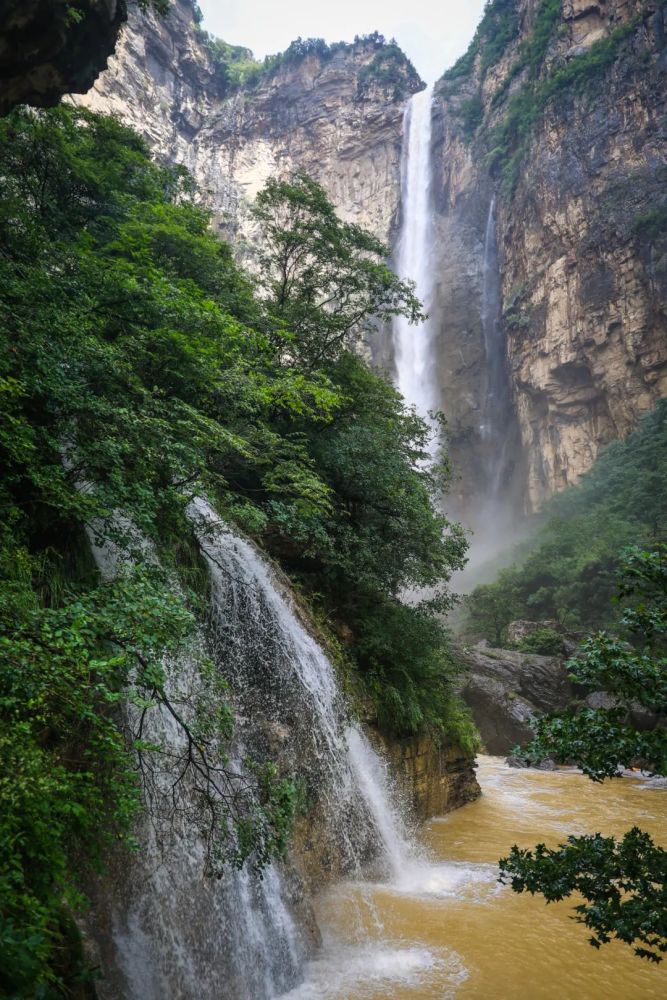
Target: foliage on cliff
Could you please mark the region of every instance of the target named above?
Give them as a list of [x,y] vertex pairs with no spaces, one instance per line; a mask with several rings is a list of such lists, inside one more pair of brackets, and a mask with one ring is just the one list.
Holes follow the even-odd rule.
[[[452,112],[459,120],[468,139],[477,136],[490,173],[500,180],[503,194],[512,196],[535,129],[549,107],[563,106],[592,94],[620,57],[626,43],[655,11],[655,1],[641,4],[634,16],[583,51],[559,44],[568,31],[564,17],[562,0],[539,0],[532,17],[518,0],[488,0],[479,28],[467,52],[440,80],[439,90],[446,97],[453,97]],[[504,58],[507,62],[506,73],[482,99],[484,81],[490,69],[498,65]],[[657,0],[657,7],[664,6],[664,0]]]
[[265,80],[274,76],[281,68],[297,66],[309,57],[315,57],[324,65],[340,53],[353,54],[360,50],[369,50],[373,54],[369,61],[360,65],[357,77],[357,99],[363,99],[372,83],[390,92],[393,99],[397,101],[419,89],[421,82],[413,65],[393,39],[388,41],[378,32],[355,37],[353,43],[343,42],[328,43],[322,38],[296,38],[283,52],[268,55],[261,61],[254,59],[250,50],[229,44],[198,28],[198,35],[212,58],[221,82],[230,89],[243,89],[251,92]]
[[[302,177],[286,190],[270,186],[262,203],[267,261],[285,245],[271,215],[293,201],[297,280],[279,292],[271,283],[259,289],[236,267],[229,248],[213,236],[186,172],[153,165],[140,138],[114,120],[61,107],[49,113],[20,112],[0,122],[0,465],[0,642],[3,658],[0,674],[0,894],[1,988],[13,996],[49,995],[61,979],[68,906],[77,905],[76,877],[114,842],[128,842],[142,776],[136,765],[160,750],[122,726],[118,703],[132,701],[141,716],[161,706],[184,731],[187,765],[221,841],[234,823],[243,852],[263,860],[283,847],[295,801],[291,787],[266,768],[256,775],[264,806],[261,814],[234,815],[235,791],[226,800],[225,748],[232,722],[224,704],[224,681],[202,660],[201,714],[188,723],[170,700],[162,656],[189,648],[207,584],[185,508],[193,495],[208,494],[224,518],[243,527],[305,575],[331,615],[350,616],[368,689],[395,704],[385,723],[401,730],[434,721],[448,697],[445,635],[426,608],[404,609],[397,597],[402,588],[443,583],[462,559],[464,540],[432,511],[437,473],[420,467],[428,431],[392,389],[346,349],[346,336],[363,328],[364,313],[418,310],[411,287],[397,282],[384,263],[384,248],[337,219],[321,191]],[[126,569],[112,583],[100,579],[90,553],[90,537],[128,555]],[[428,655],[411,661],[405,636],[423,629],[433,637]],[[316,288],[348,295],[348,317],[312,297]]]
[[662,400],[654,411],[645,416],[636,432],[607,446],[580,485],[557,496],[547,505],[545,522],[538,530],[518,564],[501,572],[496,582],[477,587],[467,600],[468,614],[467,630],[500,646],[505,638],[507,625],[514,619],[557,620],[569,628],[597,628],[611,623],[616,615],[613,599],[620,550],[631,544],[650,544],[667,540],[667,400]]
[[[528,763],[549,758],[578,765],[594,782],[617,776],[621,768],[639,765],[654,774],[667,775],[667,547],[661,544],[650,550],[630,549],[624,554],[619,574],[621,599],[630,601],[623,611],[617,634],[601,632],[589,638],[569,665],[575,681],[593,690],[604,690],[613,698],[614,708],[588,710],[538,720],[535,740],[519,752]],[[510,856],[500,861],[502,877],[518,892],[541,893],[549,903],[579,893],[585,900],[574,908],[578,919],[592,931],[591,943],[597,948],[615,938],[633,946],[637,955],[657,963],[667,951],[667,852],[654,844],[648,835],[635,827],[619,841],[602,835],[570,836],[567,843],[552,851],[541,844],[533,851],[513,847]],[[628,723],[628,714],[637,704],[653,714],[653,728],[640,731]]]

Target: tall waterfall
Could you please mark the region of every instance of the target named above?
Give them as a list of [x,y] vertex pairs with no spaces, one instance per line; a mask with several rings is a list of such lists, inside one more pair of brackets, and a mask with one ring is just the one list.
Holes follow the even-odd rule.
[[[410,852],[399,813],[392,801],[389,774],[361,730],[350,722],[333,666],[307,628],[285,582],[251,543],[230,531],[206,501],[196,500],[189,509],[211,576],[210,622],[185,654],[165,663],[169,697],[184,710],[200,693],[200,666],[208,655],[228,682],[237,722],[230,758],[241,780],[251,779],[244,760],[269,758],[305,783],[305,795],[311,805],[318,856],[334,876],[360,878],[371,861],[376,872],[393,879],[406,867]],[[171,756],[156,774],[148,797],[151,808],[138,832],[142,850],[132,858],[120,857],[111,878],[93,891],[93,913],[106,932],[91,931],[101,947],[101,961],[109,978],[96,986],[101,1000],[156,1000],[163,997],[204,1000],[272,1000],[300,984],[318,937],[300,877],[289,860],[271,865],[259,879],[250,869],[228,869],[221,880],[205,877],[205,847],[186,782],[175,793],[169,759],[177,759],[181,733],[167,714],[154,711],[145,738],[164,744]]]
[[[433,275],[432,262],[433,228],[431,133],[433,86],[413,95],[406,108],[403,126],[403,150],[401,172],[401,225],[397,250],[397,271],[401,278],[415,280],[417,294],[428,313],[433,303]],[[429,318],[417,328],[410,326],[405,318],[397,317],[393,329],[394,355],[398,388],[406,400],[414,406],[423,418],[440,407],[433,321]]]
[[481,314],[485,361],[482,387],[480,432],[485,455],[487,499],[492,502],[501,501],[508,489],[515,442],[514,433],[515,421],[512,404],[506,345],[502,322],[502,306],[497,241],[496,214],[496,200],[494,195],[489,206],[484,245],[482,303]]

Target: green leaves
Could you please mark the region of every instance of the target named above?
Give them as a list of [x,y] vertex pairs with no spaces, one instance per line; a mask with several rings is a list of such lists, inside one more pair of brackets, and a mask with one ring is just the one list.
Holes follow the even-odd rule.
[[[18,111],[0,123],[0,646],[0,939],[6,948],[0,986],[11,995],[35,995],[58,982],[56,955],[64,944],[63,912],[81,904],[73,885],[82,865],[100,862],[113,842],[130,846],[141,776],[150,801],[151,771],[165,755],[188,782],[188,818],[209,836],[208,871],[250,860],[259,866],[284,849],[300,795],[298,783],[265,761],[248,765],[246,776],[229,771],[227,753],[233,722],[222,677],[190,637],[207,599],[208,576],[185,512],[193,496],[208,494],[222,518],[255,535],[354,632],[353,659],[377,697],[387,727],[403,731],[427,726],[472,740],[472,728],[450,696],[447,636],[435,614],[451,604],[446,581],[464,559],[461,531],[434,512],[433,501],[448,471],[422,467],[429,430],[385,381],[344,348],[371,325],[399,314],[422,315],[413,291],[387,269],[385,248],[361,228],[340,222],[321,188],[305,177],[270,183],[259,199],[257,216],[265,236],[259,286],[237,268],[229,248],[213,235],[186,172],[151,164],[141,139],[117,121],[63,106],[47,112]],[[183,650],[196,657],[199,689],[180,698],[177,665]],[[117,580],[101,584],[89,540],[117,553]],[[154,740],[143,722],[156,711],[168,716],[181,741]],[[411,586],[430,586],[440,595],[428,607],[406,608],[397,595]],[[127,718],[139,718],[135,734],[120,720],[123,707]]]
[[421,306],[414,293],[414,286],[397,278],[387,265],[390,250],[359,226],[341,222],[322,188],[307,175],[298,174],[290,181],[269,180],[257,198],[254,213],[261,227],[263,239],[258,257],[260,293],[267,309],[273,342],[280,357],[287,362],[295,361],[310,370],[335,359],[374,323],[384,323],[401,314],[417,324],[423,317]]
[[532,851],[513,848],[509,856],[500,861],[501,881],[510,881],[515,892],[541,893],[549,903],[579,893],[585,901],[575,907],[576,919],[594,933],[589,942],[597,948],[615,938],[633,946],[636,955],[658,963],[667,951],[667,852],[655,845],[649,835],[634,827],[620,841],[600,835],[569,837],[566,844],[553,851],[540,844]]
[[[605,449],[581,483],[552,499],[545,512],[547,518],[531,539],[517,550],[518,563],[499,574],[497,582],[477,588],[467,600],[470,631],[500,645],[510,621],[521,618],[532,620],[556,619],[573,628],[597,629],[611,625],[617,615],[612,599],[618,585],[617,574],[621,552],[636,544],[644,552],[667,538],[667,403],[663,400],[643,419],[638,429],[624,440],[614,442]],[[626,560],[625,575],[631,574],[631,563]]]
[[[588,639],[577,657],[568,663],[576,681],[610,694],[615,708],[589,709],[536,721],[536,737],[526,748],[515,751],[529,763],[549,758],[576,763],[593,782],[617,776],[621,767],[638,766],[661,775],[667,774],[667,662],[664,656],[667,591],[664,545],[648,553],[635,548],[625,553],[621,567],[621,594],[625,599],[639,598],[641,603],[626,610],[622,619],[628,631],[624,640],[603,632]],[[568,844],[553,852],[540,845],[532,852],[514,847],[509,857],[501,860],[501,880],[509,880],[516,892],[542,893],[548,902],[580,892],[586,901],[576,907],[577,919],[595,932],[591,942],[596,948],[615,937],[634,946],[636,955],[658,963],[667,948],[667,852],[654,845],[649,836],[635,827],[618,843],[611,837],[569,837]],[[639,703],[655,713],[649,727],[639,730],[629,724],[628,714]]]

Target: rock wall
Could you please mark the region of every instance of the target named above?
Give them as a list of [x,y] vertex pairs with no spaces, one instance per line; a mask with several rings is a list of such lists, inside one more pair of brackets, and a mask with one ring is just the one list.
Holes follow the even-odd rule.
[[279,66],[251,86],[234,90],[227,86],[198,29],[192,0],[175,0],[165,19],[135,12],[122,36],[118,51],[89,94],[79,102],[93,109],[117,114],[146,138],[158,158],[186,165],[204,192],[219,222],[238,237],[248,236],[247,207],[267,179],[302,169],[322,183],[344,218],[362,224],[389,242],[399,207],[402,118],[407,97],[423,85],[408,60],[401,55],[389,80],[374,70],[391,47],[369,38],[322,55],[314,53]]
[[[655,218],[667,175],[667,17],[663,0],[566,0],[559,6],[552,0],[494,0],[463,66],[440,82],[434,115],[433,148],[437,213],[435,313],[440,325],[437,365],[456,472],[455,504],[461,511],[485,489],[485,454],[480,432],[484,371],[481,307],[484,234],[490,199],[497,192],[504,323],[516,415],[520,425],[521,484],[511,503],[534,510],[552,493],[578,481],[607,441],[627,433],[667,389],[666,354],[667,247],[663,215]],[[185,164],[193,173],[225,230],[239,242],[252,234],[246,207],[268,177],[303,169],[322,182],[345,219],[357,221],[391,243],[400,211],[401,124],[407,98],[422,84],[406,59],[398,85],[368,71],[385,47],[369,40],[281,65],[251,86],[231,93],[197,27],[192,0],[176,0],[167,19],[133,13],[111,65],[83,100],[91,108],[117,113],[146,137],[158,156]],[[598,70],[558,89],[539,106],[516,107],[516,100],[553,86],[555,78],[594,57]]]
[[535,717],[564,710],[574,702],[577,691],[570,681],[562,657],[537,655],[492,648],[484,641],[470,648],[460,649],[458,657],[463,669],[461,680],[461,694],[469,707],[488,753],[502,755],[509,753],[516,745],[529,742],[534,734],[530,724]]
[[419,736],[402,739],[391,739],[376,735],[376,739],[391,765],[404,798],[416,817],[421,820],[446,814],[478,798],[481,793],[469,755],[456,746],[448,745],[438,745],[431,737]]
[[[667,14],[664,3],[616,0],[594,3],[570,0],[559,7],[548,0],[496,0],[491,11],[515,19],[506,45],[498,55],[499,19],[478,36],[465,63],[440,83],[443,232],[452,227],[465,248],[456,266],[474,273],[481,242],[481,222],[474,208],[477,199],[489,201],[491,188],[497,189],[505,330],[523,451],[528,465],[526,491],[529,507],[538,507],[548,495],[578,481],[608,440],[627,434],[667,390],[667,256],[665,189],[667,174]],[[468,390],[471,406],[462,408],[457,419],[463,430],[474,428],[480,358],[473,331],[462,340],[459,398]],[[474,315],[474,283],[470,313]]]

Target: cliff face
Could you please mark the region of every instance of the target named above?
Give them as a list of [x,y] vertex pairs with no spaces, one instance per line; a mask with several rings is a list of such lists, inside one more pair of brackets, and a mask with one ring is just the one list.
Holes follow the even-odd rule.
[[[440,85],[442,198],[443,226],[455,228],[473,265],[481,243],[481,222],[471,207],[482,191],[498,188],[498,223],[505,332],[523,451],[528,463],[527,499],[534,508],[547,496],[577,481],[607,442],[628,432],[667,390],[667,254],[665,190],[667,141],[667,40],[665,4],[656,2],[519,0],[516,4],[497,0],[467,58]],[[463,339],[462,376],[474,401],[480,361],[473,336]],[[464,428],[476,424],[473,408],[458,415]]]
[[247,206],[268,178],[303,169],[322,184],[346,219],[358,222],[388,241],[399,206],[402,116],[407,96],[422,86],[417,75],[397,49],[371,38],[324,53],[312,52],[285,62],[242,89],[230,88],[196,24],[192,0],[176,0],[166,18],[134,14],[108,69],[81,103],[104,112],[114,112],[146,138],[158,157],[186,165],[206,194],[220,223],[238,236],[248,234]]
[[[468,54],[438,85],[433,128],[436,288],[433,311],[439,324],[437,373],[456,472],[454,504],[463,512],[488,489],[490,454],[499,444],[483,440],[485,381],[489,372],[482,324],[485,236],[492,195],[497,194],[497,233],[503,316],[500,334],[507,340],[508,376],[519,429],[508,469],[515,465],[514,483],[505,500],[517,507],[537,508],[548,495],[577,481],[606,442],[625,434],[667,389],[665,370],[667,275],[663,190],[667,175],[666,14],[663,0],[494,0]],[[402,120],[407,99],[421,85],[409,62],[373,38],[287,60],[233,91],[197,25],[191,0],[177,0],[164,20],[134,12],[109,68],[83,100],[90,108],[117,113],[144,135],[159,157],[188,166],[226,232],[241,245],[253,235],[247,207],[268,177],[303,169],[323,184],[343,217],[367,227],[391,243],[400,214]]]

